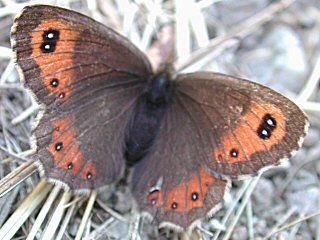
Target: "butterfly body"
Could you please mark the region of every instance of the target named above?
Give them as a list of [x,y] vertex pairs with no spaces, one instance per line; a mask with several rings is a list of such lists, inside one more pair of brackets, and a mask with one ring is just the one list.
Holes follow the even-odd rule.
[[34,157],[39,164],[42,175],[75,191],[90,191],[118,181],[122,176],[126,163],[133,167],[131,186],[133,194],[141,211],[148,213],[161,226],[174,226],[184,230],[218,209],[231,180],[253,176],[292,156],[301,145],[308,127],[308,120],[302,110],[286,97],[264,86],[239,78],[218,73],[200,72],[174,75],[167,69],[153,74],[149,61],[144,54],[126,39],[107,27],[81,14],[65,9],[43,5],[25,7],[23,11],[15,20],[11,38],[17,64],[26,87],[31,90],[42,107],[41,118],[33,132],[36,140],[36,153]]
[[172,100],[174,93],[174,82],[172,82],[169,72],[163,71],[150,78],[149,81],[146,81],[142,93],[138,99],[135,107],[135,111],[132,118],[129,122],[126,139],[126,148],[125,157],[128,165],[133,165],[145,156],[152,145],[159,129],[164,114],[168,105]]

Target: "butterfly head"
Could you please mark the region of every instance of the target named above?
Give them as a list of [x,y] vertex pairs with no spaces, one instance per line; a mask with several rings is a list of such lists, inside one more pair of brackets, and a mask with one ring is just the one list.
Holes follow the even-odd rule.
[[152,76],[148,82],[148,84],[145,90],[146,90],[146,95],[148,103],[149,103],[156,106],[165,105],[169,103],[172,98],[174,90],[174,82],[170,79],[172,79],[171,74],[169,71],[162,71]]

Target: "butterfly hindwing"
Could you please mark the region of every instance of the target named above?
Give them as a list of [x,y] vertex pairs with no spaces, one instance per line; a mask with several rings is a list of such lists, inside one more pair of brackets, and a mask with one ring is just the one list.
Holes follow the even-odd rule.
[[133,110],[135,102],[142,90],[143,84],[151,73],[151,67],[145,56],[127,40],[108,28],[81,14],[68,10],[51,6],[34,5],[36,6],[25,7],[21,15],[16,18],[12,31],[12,44],[15,54],[15,59],[21,71],[26,87],[30,89],[36,97],[40,104],[44,105],[46,110],[34,132],[37,143],[37,149],[36,158],[49,179],[64,183],[73,189],[91,189],[111,183],[120,177],[124,164],[123,154],[125,129]]
[[304,113],[292,102],[269,88],[241,79],[221,74],[200,72],[198,73],[179,75],[175,81],[176,89],[175,95],[165,114],[155,142],[148,154],[137,166],[133,174],[133,192],[141,209],[154,216],[156,221],[163,224],[171,224],[186,228],[194,222],[215,211],[223,198],[225,190],[231,179],[255,175],[260,171],[289,157],[298,149],[305,134],[308,124]]
[[191,116],[185,106],[190,103],[180,101],[177,95],[171,104],[168,105],[156,138],[148,153],[142,161],[135,166],[132,180],[133,188],[133,193],[142,211],[149,213],[156,223],[162,226],[172,226],[181,227],[185,229],[198,219],[204,217],[214,207],[218,208],[224,195],[226,189],[229,184],[229,180],[216,177],[210,173],[202,161],[203,159],[209,157],[204,154],[202,145],[197,143],[200,139],[200,132],[207,129],[199,129],[195,122],[198,115],[194,111]]

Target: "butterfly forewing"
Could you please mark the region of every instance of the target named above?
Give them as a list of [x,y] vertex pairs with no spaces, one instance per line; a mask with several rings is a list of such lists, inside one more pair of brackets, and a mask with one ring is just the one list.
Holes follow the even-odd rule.
[[106,185],[118,179],[124,166],[124,143],[125,129],[133,110],[135,101],[139,96],[146,80],[151,73],[151,67],[145,56],[134,46],[124,38],[110,29],[81,14],[72,11],[51,6],[36,5],[24,8],[22,14],[16,18],[12,32],[12,45],[15,52],[15,59],[22,72],[26,87],[32,91],[40,103],[45,105],[46,111],[35,131],[35,136],[37,140],[37,152],[36,157],[40,162],[48,178],[64,183],[73,189],[89,189]]
[[189,98],[194,102],[194,106],[204,113],[199,118],[205,118],[210,126],[207,133],[216,138],[207,143],[212,145],[211,150],[205,153],[209,156],[208,167],[218,174],[234,177],[240,177],[244,175],[254,175],[260,170],[270,165],[277,164],[283,159],[287,159],[299,148],[306,133],[308,122],[304,113],[291,101],[280,94],[264,86],[245,80],[220,74],[208,73],[203,72],[179,76],[177,80],[180,84],[178,90],[184,99]]

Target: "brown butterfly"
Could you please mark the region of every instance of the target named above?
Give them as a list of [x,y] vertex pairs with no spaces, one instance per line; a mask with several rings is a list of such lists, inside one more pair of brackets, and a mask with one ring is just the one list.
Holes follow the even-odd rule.
[[216,211],[231,180],[254,175],[290,157],[301,145],[309,124],[304,113],[292,102],[280,94],[264,86],[231,76],[216,73],[202,72],[178,75],[174,79],[167,67],[154,73],[146,56],[126,39],[107,27],[81,14],[53,6],[37,5],[24,8],[22,14],[16,18],[12,31],[12,45],[17,63],[26,87],[30,89],[43,107],[42,117],[34,131],[37,149],[34,157],[39,163],[41,173],[51,181],[60,183],[73,190],[86,191],[114,183],[122,177],[126,165],[133,166],[132,187],[133,194],[142,212],[148,213],[162,226],[177,226],[187,228],[198,220]]

